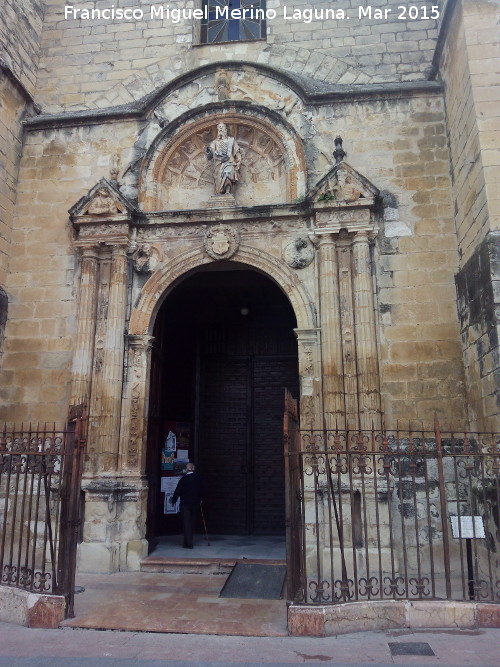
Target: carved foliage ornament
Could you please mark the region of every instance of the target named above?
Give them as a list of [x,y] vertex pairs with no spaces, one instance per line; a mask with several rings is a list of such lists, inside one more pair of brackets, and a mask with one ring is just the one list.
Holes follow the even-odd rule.
[[237,251],[239,244],[239,236],[235,230],[229,226],[220,224],[207,229],[204,240],[204,247],[208,255],[216,260],[227,259],[233,256]]

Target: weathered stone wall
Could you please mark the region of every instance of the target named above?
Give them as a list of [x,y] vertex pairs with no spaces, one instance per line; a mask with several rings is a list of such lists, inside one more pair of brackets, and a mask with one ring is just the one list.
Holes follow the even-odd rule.
[[[29,111],[31,106],[30,96],[34,93],[35,87],[44,4],[42,0],[28,0],[20,4],[14,0],[4,0],[0,14],[0,286],[5,286],[9,260],[13,210],[16,195],[18,168],[22,147],[21,121],[26,112],[26,103]],[[0,303],[0,353],[3,334],[2,320],[6,313],[6,303]]]
[[59,420],[66,414],[70,396],[71,367],[76,327],[76,288],[74,251],[72,245],[73,232],[68,217],[68,209],[102,174],[108,174],[110,156],[119,148],[127,149],[134,136],[134,125],[116,123],[114,126],[86,127],[27,133],[20,170],[15,226],[12,241],[12,255],[7,287],[11,300],[5,341],[1,383],[2,417],[11,420]]
[[[392,9],[386,20],[366,17],[358,20],[358,0],[336,0],[334,9],[345,10],[348,20],[284,20],[282,6],[287,5],[289,14],[307,8],[332,9],[332,2],[306,3],[300,0],[285,3],[281,0],[270,0],[268,8],[277,11],[277,17],[267,22],[267,39],[253,42],[201,45],[197,44],[197,22],[182,19],[178,24],[166,18],[150,20],[150,7],[159,5],[152,0],[134,4],[144,10],[144,21],[64,19],[64,0],[48,0],[42,46],[42,56],[37,89],[38,100],[47,112],[65,109],[100,108],[131,102],[178,76],[201,65],[230,59],[248,62],[260,62],[322,82],[343,84],[423,80],[429,72],[437,35],[436,20],[399,18],[398,0],[375,0],[369,4],[379,10]],[[93,9],[107,7],[112,3],[93,1],[73,5]],[[175,7],[182,9],[200,5],[190,0],[175,3]],[[131,6],[130,0],[115,0],[113,4],[118,8]]]
[[[293,113],[281,112],[304,142],[310,188],[331,168],[334,135],[340,133],[344,138],[348,162],[380,189],[391,191],[399,203],[399,221],[382,224],[374,252],[379,319],[380,364],[383,406],[388,419],[431,419],[435,409],[448,422],[463,416],[464,402],[461,359],[453,277],[457,267],[456,239],[454,234],[442,98],[437,93],[339,104],[304,105]],[[26,136],[9,288],[13,296],[12,315],[8,325],[4,369],[8,381],[4,385],[5,413],[19,418],[56,418],[69,400],[69,387],[76,314],[75,289],[78,279],[73,270],[72,230],[66,212],[100,177],[108,175],[114,154],[119,153],[122,173],[134,158],[138,139],[148,134],[144,122],[117,122],[92,126],[30,131]],[[276,231],[266,228],[251,241],[264,249],[276,244]],[[170,248],[175,256],[195,243],[196,235],[188,242],[181,235]],[[317,302],[316,286],[312,277],[307,287]],[[178,91],[171,96],[178,100],[183,94]],[[298,193],[298,200],[306,194],[303,189]],[[252,91],[259,102],[259,90]]]
[[30,94],[34,94],[37,75],[37,70],[41,35],[42,31],[45,0],[24,0],[20,3],[15,0],[2,0],[2,11],[0,15],[0,57],[7,65],[26,88]]
[[500,4],[497,0],[475,1],[457,2],[448,29],[441,65],[441,74],[445,83],[448,132],[453,190],[455,223],[459,242],[460,270],[457,276],[457,282],[468,393],[470,419],[476,427],[486,429],[498,428],[498,417],[500,413],[500,357],[498,345],[499,302],[498,291],[498,240],[495,231],[500,228],[500,157],[498,149],[500,134],[500,88],[498,84],[500,69],[500,48],[497,25],[500,19]]

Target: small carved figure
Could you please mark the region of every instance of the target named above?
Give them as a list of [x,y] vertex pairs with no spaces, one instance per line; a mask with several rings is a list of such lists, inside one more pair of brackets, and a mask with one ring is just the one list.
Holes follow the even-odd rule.
[[85,212],[91,215],[115,215],[120,212],[115,201],[107,188],[100,188],[97,193],[97,196],[93,199]]
[[351,176],[342,170],[338,170],[337,177],[338,184],[336,190],[337,195],[336,198],[341,201],[349,202],[353,202],[360,198],[361,193],[352,182]]
[[207,158],[212,162],[212,170],[215,186],[215,194],[228,194],[232,193],[235,184],[238,180],[242,157],[241,151],[234,137],[229,137],[225,123],[219,123],[217,126],[217,137],[206,149]]

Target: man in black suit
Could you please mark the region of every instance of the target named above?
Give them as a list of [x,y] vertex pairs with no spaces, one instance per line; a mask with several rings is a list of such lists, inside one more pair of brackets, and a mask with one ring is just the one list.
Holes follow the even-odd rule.
[[186,467],[186,473],[179,481],[171,500],[172,506],[176,503],[178,498],[180,498],[180,510],[182,519],[184,539],[183,548],[193,549],[193,535],[196,516],[196,510],[202,500],[203,490],[203,484],[200,475],[196,473],[194,464],[188,463]]

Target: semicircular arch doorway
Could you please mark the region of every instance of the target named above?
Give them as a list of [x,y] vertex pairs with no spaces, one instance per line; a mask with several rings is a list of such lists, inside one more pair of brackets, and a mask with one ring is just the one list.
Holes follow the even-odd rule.
[[[165,299],[155,320],[151,375],[147,467],[149,490],[147,535],[149,539],[181,532],[179,516],[165,512],[164,478],[179,476],[187,458],[194,463],[204,479],[205,491],[203,506],[209,532],[214,535],[285,535],[285,491],[283,441],[283,409],[285,387],[298,395],[298,360],[295,334],[296,319],[291,305],[284,293],[270,278],[246,266],[228,262],[211,265],[186,277]],[[176,435],[175,456],[165,446],[169,431]]]

